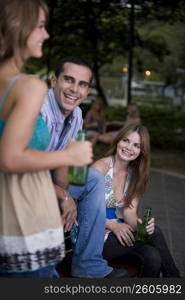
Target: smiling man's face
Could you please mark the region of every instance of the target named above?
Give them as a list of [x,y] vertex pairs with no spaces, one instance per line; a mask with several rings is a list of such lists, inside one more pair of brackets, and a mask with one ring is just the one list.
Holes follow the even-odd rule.
[[63,114],[67,116],[78,106],[83,102],[91,91],[90,84],[92,73],[88,67],[69,62],[66,62],[63,67],[63,70],[57,79],[54,75],[51,81],[52,81],[52,86],[54,89],[54,93],[61,110]]

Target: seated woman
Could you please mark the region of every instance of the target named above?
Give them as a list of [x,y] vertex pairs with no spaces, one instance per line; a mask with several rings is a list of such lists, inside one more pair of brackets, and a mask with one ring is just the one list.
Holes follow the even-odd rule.
[[97,99],[93,101],[91,108],[87,113],[84,120],[84,128],[86,129],[87,139],[91,141],[94,146],[99,136],[99,135],[104,133],[105,131],[105,116],[103,108],[104,107],[102,99],[99,96]]
[[[122,127],[127,125],[128,124],[132,123],[136,124],[140,124],[141,122],[139,109],[137,105],[135,104],[129,104],[127,107],[126,113],[126,117],[125,121],[114,121],[107,123],[106,128],[106,132],[98,136],[98,141],[108,145],[112,143],[114,139],[114,138],[119,132],[122,128]],[[116,128],[116,130],[115,130],[111,131],[113,130],[109,128]]]
[[147,185],[149,177],[150,155],[150,148],[149,135],[147,129],[142,125],[129,124],[123,128],[115,138],[111,146],[107,156],[95,162],[92,166],[97,169],[105,175],[105,184],[106,214],[106,231],[104,248],[103,253],[104,258],[108,260],[124,257],[126,255],[136,255],[141,261],[141,266],[139,277],[159,277],[161,272],[164,277],[180,277],[179,272],[170,253],[162,232],[154,223],[154,218],[151,218],[146,227],[149,237],[149,243],[145,244],[135,241],[135,234],[138,223],[142,222],[137,215],[139,204]]

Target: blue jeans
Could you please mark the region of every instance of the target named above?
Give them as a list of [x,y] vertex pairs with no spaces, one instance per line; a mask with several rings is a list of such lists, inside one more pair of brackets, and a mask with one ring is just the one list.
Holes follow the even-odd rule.
[[106,213],[105,200],[105,195],[104,176],[97,170],[93,168],[89,168],[88,178],[86,184],[81,186],[69,185],[68,192],[69,190],[70,195],[78,201],[77,221],[78,221],[80,230],[76,244],[74,248],[73,256],[72,261],[72,276],[77,277],[104,277],[109,274],[112,270],[112,268],[108,266],[107,261],[103,259],[102,254],[104,244],[105,224]]
[[13,278],[59,278],[59,275],[56,270],[54,265],[49,265],[51,266],[47,266],[34,271],[18,272],[1,272],[0,270],[0,277]]

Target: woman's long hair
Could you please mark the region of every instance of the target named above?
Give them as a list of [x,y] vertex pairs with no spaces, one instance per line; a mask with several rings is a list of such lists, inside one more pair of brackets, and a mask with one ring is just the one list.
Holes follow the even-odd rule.
[[0,0],[0,63],[1,63],[13,57],[17,57],[17,60],[24,63],[24,59],[22,51],[26,46],[27,40],[30,34],[34,29],[37,25],[38,18],[39,14],[39,9],[42,8],[47,16],[48,14],[48,9],[46,3],[42,0]]
[[122,129],[114,139],[107,154],[107,156],[111,156],[110,155],[114,157],[117,151],[117,146],[119,142],[133,132],[137,132],[139,134],[141,143],[140,146],[141,151],[139,155],[135,160],[130,162],[129,166],[131,169],[132,174],[125,201],[126,201],[126,206],[130,206],[131,202],[134,197],[138,197],[140,199],[145,191],[149,180],[150,162],[150,139],[148,131],[146,127],[142,125],[129,124]]

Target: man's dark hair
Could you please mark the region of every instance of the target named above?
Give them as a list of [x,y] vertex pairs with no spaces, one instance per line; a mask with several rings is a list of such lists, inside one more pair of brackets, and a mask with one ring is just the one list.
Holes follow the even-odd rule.
[[90,70],[92,74],[91,78],[90,83],[92,83],[93,77],[93,69],[90,63],[83,58],[74,56],[67,56],[63,58],[59,63],[56,68],[55,72],[55,76],[58,77],[59,77],[62,72],[63,72],[64,68],[64,64],[67,63],[73,63],[79,65],[84,66],[90,69]]

